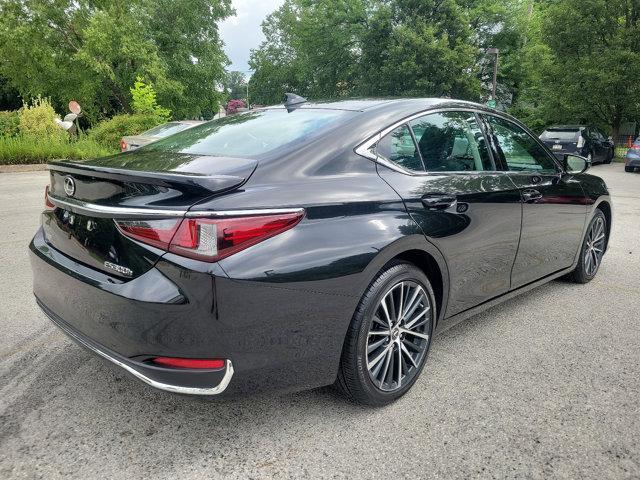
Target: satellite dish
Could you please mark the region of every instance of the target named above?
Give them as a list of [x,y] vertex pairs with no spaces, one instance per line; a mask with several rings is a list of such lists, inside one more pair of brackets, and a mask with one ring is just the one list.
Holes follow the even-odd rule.
[[75,113],[69,113],[64,117],[64,121],[67,122],[72,122],[76,119],[78,115]]
[[68,107],[71,112],[77,115],[79,115],[80,114],[82,110],[80,105],[79,104],[79,103],[74,100],[73,100],[69,102]]

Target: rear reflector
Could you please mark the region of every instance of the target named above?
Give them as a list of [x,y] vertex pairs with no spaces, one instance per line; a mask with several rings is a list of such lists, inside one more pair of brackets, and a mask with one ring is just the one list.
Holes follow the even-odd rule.
[[127,145],[123,138],[120,142],[121,151],[123,151],[123,152],[127,150]]
[[45,203],[45,208],[49,210],[53,209],[56,207],[55,206],[49,199],[49,186],[48,184],[45,188],[45,199],[44,197]]
[[142,242],[182,256],[209,262],[217,261],[281,233],[294,227],[304,216],[304,210],[295,212],[270,215],[257,215],[227,218],[187,218],[180,220],[116,221],[117,225],[124,235]]
[[164,366],[177,368],[196,369],[222,369],[225,365],[225,360],[221,359],[196,359],[186,358],[164,357],[157,357],[152,359],[153,363]]

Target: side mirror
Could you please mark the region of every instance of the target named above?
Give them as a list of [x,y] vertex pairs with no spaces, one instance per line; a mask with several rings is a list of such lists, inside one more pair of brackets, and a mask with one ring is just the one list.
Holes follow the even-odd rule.
[[585,157],[573,154],[565,154],[563,160],[563,165],[567,173],[574,174],[584,173],[586,171],[591,167],[591,162]]

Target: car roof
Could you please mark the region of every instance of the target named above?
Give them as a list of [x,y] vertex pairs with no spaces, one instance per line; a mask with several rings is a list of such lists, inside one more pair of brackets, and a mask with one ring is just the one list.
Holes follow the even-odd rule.
[[548,127],[544,130],[577,130],[587,128],[587,125],[553,125]]
[[[354,111],[362,112],[384,107],[399,106],[411,108],[414,107],[418,110],[431,108],[452,103],[466,105],[472,108],[481,108],[486,109],[486,106],[476,103],[445,98],[429,98],[352,98],[341,100],[308,101],[300,105],[293,107],[304,109],[328,109]],[[277,105],[262,108],[275,109],[284,109],[285,105]]]

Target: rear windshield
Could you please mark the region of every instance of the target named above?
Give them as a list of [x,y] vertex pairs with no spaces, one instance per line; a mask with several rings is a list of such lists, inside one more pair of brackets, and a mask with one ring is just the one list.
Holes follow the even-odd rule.
[[354,114],[354,112],[341,110],[299,109],[288,112],[284,109],[267,109],[229,116],[208,122],[151,144],[143,148],[147,150],[177,152],[186,154],[245,157],[255,157],[284,146],[303,142],[336,123],[338,119]]
[[564,129],[560,130],[553,129],[551,130],[545,130],[542,134],[540,138],[543,140],[551,139],[555,140],[568,141],[577,141],[580,134],[580,130],[576,129]]
[[162,137],[163,138],[186,129],[190,126],[189,124],[173,123],[173,122],[157,126],[141,134],[141,135],[146,136]]

